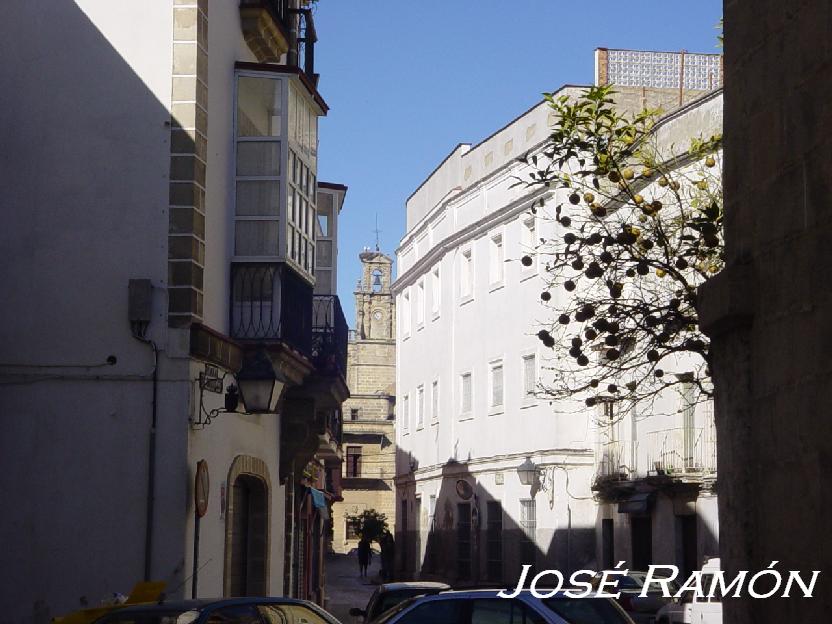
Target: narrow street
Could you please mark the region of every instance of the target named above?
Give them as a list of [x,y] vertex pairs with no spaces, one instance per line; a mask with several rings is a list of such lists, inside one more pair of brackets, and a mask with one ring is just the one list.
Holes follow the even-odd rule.
[[329,554],[326,557],[326,582],[327,610],[344,624],[357,624],[361,618],[354,618],[349,615],[349,610],[354,607],[364,608],[376,587],[379,580],[380,556],[373,557],[366,579],[359,576],[357,555]]

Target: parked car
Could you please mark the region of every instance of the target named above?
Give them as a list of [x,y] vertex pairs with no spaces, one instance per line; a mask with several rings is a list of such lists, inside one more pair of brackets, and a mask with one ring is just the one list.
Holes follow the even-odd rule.
[[[656,615],[656,624],[722,624],[722,596],[717,594],[710,598],[700,599],[696,597],[695,592],[691,592],[680,601],[666,605]],[[720,570],[720,558],[708,558],[702,568],[701,585],[707,594],[714,579],[714,574]]]
[[569,598],[561,591],[550,598],[540,599],[535,597],[528,591],[523,591],[515,598],[500,598],[498,588],[488,590],[450,591],[406,600],[374,620],[372,624],[634,624],[619,605],[613,599],[590,596],[583,598]]
[[334,617],[313,603],[307,601],[285,598],[247,597],[243,598],[188,600],[128,606],[111,612],[95,621],[94,624],[341,624]]
[[409,598],[429,594],[433,594],[450,589],[449,585],[437,582],[421,581],[414,582],[400,582],[388,583],[380,585],[371,596],[365,609],[353,608],[349,612],[351,616],[363,618],[363,622],[368,622],[376,618],[381,614]]
[[[621,595],[617,600],[622,607],[636,624],[654,624],[657,612],[667,604],[674,602],[673,597],[665,597],[660,587],[651,585],[646,595],[641,596],[648,572],[638,571],[629,571],[626,576],[609,577],[618,581],[617,588]],[[668,581],[671,591],[675,594],[679,587],[675,581]],[[600,582],[603,572],[599,572],[595,577],[594,582]],[[617,591],[607,588],[610,593]]]

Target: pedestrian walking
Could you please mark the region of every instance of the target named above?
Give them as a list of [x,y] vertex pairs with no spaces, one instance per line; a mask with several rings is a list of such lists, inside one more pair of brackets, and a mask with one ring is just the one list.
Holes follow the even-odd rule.
[[392,579],[394,563],[394,540],[392,534],[386,530],[380,542],[381,555],[380,553],[382,570],[381,573],[383,579],[388,582]]
[[360,570],[360,574],[363,578],[367,576],[367,570],[372,558],[372,552],[369,540],[362,538],[358,545],[358,557]]

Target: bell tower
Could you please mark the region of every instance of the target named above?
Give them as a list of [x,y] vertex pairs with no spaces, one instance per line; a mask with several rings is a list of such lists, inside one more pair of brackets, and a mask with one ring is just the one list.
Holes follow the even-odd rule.
[[395,317],[392,293],[390,288],[392,279],[392,259],[379,251],[372,251],[366,250],[359,255],[362,265],[362,276],[359,282],[355,293],[356,299],[356,323],[357,337],[361,340],[368,339],[389,340],[394,337]]

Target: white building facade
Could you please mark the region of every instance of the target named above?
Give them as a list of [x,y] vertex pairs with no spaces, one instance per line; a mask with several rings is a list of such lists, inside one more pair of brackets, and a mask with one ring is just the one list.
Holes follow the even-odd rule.
[[[540,388],[551,381],[551,353],[535,335],[540,328],[551,326],[564,293],[555,293],[546,307],[539,302],[545,285],[545,256],[534,254],[541,240],[555,238],[554,207],[566,203],[565,191],[516,184],[530,173],[516,158],[541,150],[554,120],[549,106],[543,101],[476,146],[458,145],[407,201],[407,231],[397,251],[399,273],[393,289],[397,299],[397,554],[400,575],[457,582],[516,582],[521,564],[565,570],[608,567],[621,560],[643,568],[650,563],[675,563],[686,570],[700,566],[704,556],[718,553],[715,447],[710,404],[686,409],[687,397],[671,392],[630,414],[611,414],[603,402],[592,408],[573,401],[551,401]],[[692,137],[721,131],[721,94],[702,97],[703,91],[656,88],[619,88],[618,105],[633,110],[659,105],[678,110],[661,123],[664,141],[687,145]],[[531,485],[523,485],[517,468],[528,459],[536,470]],[[563,87],[556,95],[578,95],[580,87]],[[520,261],[527,254],[534,259],[530,267]]]
[[[531,211],[541,192],[513,185],[522,168],[514,159],[546,140],[549,108],[541,103],[477,146],[459,145],[407,201],[407,232],[397,252],[399,271],[394,287],[397,298],[397,529],[400,572],[406,576],[439,577],[457,582],[514,579],[522,563],[570,569],[594,564],[595,507],[590,489],[593,467],[593,439],[584,414],[537,396],[538,384],[546,365],[546,355],[535,333],[546,320],[546,311],[538,306],[542,264],[524,267],[519,259],[533,250],[539,238],[553,236],[551,221]],[[541,469],[542,480],[523,486],[516,469],[528,458]]]

